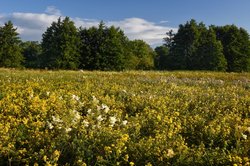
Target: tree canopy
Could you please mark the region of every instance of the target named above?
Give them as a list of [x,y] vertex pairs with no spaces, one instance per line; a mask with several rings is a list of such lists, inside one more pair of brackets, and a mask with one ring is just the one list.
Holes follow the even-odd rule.
[[8,21],[8,22],[3,25],[5,26],[0,27],[0,67],[21,67],[23,61],[23,57],[21,53],[21,50],[20,45],[21,41],[17,32],[17,28],[14,28],[13,23],[10,21]]
[[21,43],[22,54],[24,57],[24,67],[29,68],[37,68],[41,67],[41,57],[42,49],[40,43],[36,41],[26,41]]
[[118,28],[113,27],[115,26],[108,27],[107,28],[103,22],[101,22],[98,27],[92,27],[88,29],[84,28],[80,28],[80,32],[79,30],[82,45],[81,48],[81,63],[80,67],[84,69],[93,70],[120,70],[124,69],[125,58],[126,54],[125,49],[126,42],[128,41],[127,37],[124,35],[123,31]]
[[50,27],[48,27],[46,31],[43,35],[41,46],[42,46],[43,56],[42,61],[43,59],[43,66],[46,67],[53,69],[77,69],[79,65],[80,50],[79,49],[81,44],[80,41],[80,36],[78,35],[78,31],[74,24],[74,22],[69,19],[69,17],[64,18],[62,21],[60,17],[57,22],[53,22]]
[[[250,65],[250,44],[249,35],[246,30],[242,28],[238,28],[233,25],[228,25],[220,27],[213,26],[207,27],[202,22],[198,23],[192,19],[192,20],[180,25],[177,33],[175,34],[171,31],[166,33],[168,37],[164,38],[165,42],[164,47],[157,47],[155,50],[157,54],[156,64],[158,64],[159,69],[180,70],[202,70],[225,71],[234,71],[238,72],[243,71],[249,71]],[[163,60],[165,61],[162,65],[160,58],[164,58]],[[163,53],[162,49],[169,50]]]
[[218,26],[220,27],[213,26],[211,27],[215,30],[217,38],[222,43],[223,47],[223,52],[227,61],[227,71],[234,71],[238,72],[243,71],[250,71],[250,44],[249,35],[245,29],[236,27],[235,25],[228,25],[226,26]]
[[0,27],[0,67],[14,67],[37,68],[64,69],[105,70],[113,70],[117,71],[126,70],[204,70],[238,72],[250,71],[250,39],[247,31],[234,25],[216,26],[215,25],[207,26],[202,22],[197,22],[193,19],[184,24],[180,24],[177,33],[172,30],[167,32],[162,45],[158,46],[154,49],[143,40],[130,40],[119,27],[111,26],[106,26],[102,20],[98,26],[86,28],[81,27],[77,28],[72,20],[68,17],[60,18],[48,27],[43,34],[41,43],[34,41],[21,41],[16,29],[10,20]]

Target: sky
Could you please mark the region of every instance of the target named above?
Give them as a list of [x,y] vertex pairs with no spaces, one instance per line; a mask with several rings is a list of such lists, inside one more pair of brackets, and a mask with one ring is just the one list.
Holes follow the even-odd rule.
[[76,27],[86,27],[97,26],[100,21],[104,21],[107,26],[115,25],[116,27],[120,27],[131,40],[138,39],[142,39],[152,46],[161,45],[167,31],[172,30],[177,31],[180,24],[184,24],[194,18],[198,22],[202,22],[208,25],[217,25],[221,26],[230,24],[234,24],[245,29],[250,33],[250,0],[0,0],[0,25],[2,25],[9,20],[11,20],[17,28],[17,30],[22,40],[41,41],[42,35],[54,20],[55,22],[60,16],[62,17],[69,16],[75,23]]

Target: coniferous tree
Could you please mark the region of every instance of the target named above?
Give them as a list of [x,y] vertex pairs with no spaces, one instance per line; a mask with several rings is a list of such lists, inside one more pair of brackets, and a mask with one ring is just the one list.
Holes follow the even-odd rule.
[[68,18],[70,17],[66,17],[63,21],[60,17],[57,22],[53,22],[43,35],[42,43],[41,44],[43,53],[42,56],[43,62],[43,66],[46,67],[54,69],[77,69],[79,65],[80,47],[80,38],[77,29],[74,24],[75,23]]
[[0,27],[0,67],[21,67],[23,61],[23,57],[21,53],[21,50],[20,45],[21,41],[18,35],[20,35],[15,31],[18,29],[14,28],[14,27],[11,21],[9,21],[2,27]]

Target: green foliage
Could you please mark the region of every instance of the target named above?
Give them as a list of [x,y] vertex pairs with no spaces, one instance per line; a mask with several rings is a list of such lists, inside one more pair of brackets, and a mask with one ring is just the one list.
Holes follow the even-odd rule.
[[234,25],[228,25],[226,26],[217,27],[213,26],[216,32],[217,38],[219,40],[220,40],[223,46],[223,52],[227,61],[227,70],[231,72],[232,71],[238,72],[245,71],[250,71],[250,42],[249,35],[246,30],[242,29],[244,28],[239,28]]
[[72,21],[67,17],[61,21],[60,17],[57,22],[53,22],[49,28],[44,32],[41,44],[31,41],[23,42],[19,39],[18,34],[10,21],[0,28],[0,67],[14,67],[39,68],[62,69],[75,69],[98,70],[110,71],[133,70],[148,70],[152,69],[167,70],[203,70],[222,71],[237,72],[250,71],[250,41],[248,32],[244,28],[239,28],[234,25],[219,26],[213,26],[207,27],[202,22],[198,23],[193,19],[185,23],[180,25],[177,34],[172,30],[166,33],[167,37],[164,39],[165,43],[154,50],[146,43],[141,40],[135,40],[131,41],[127,38],[122,30],[113,26],[108,27],[101,21],[98,27],[83,28],[77,29]]
[[81,49],[81,66],[80,68],[91,70],[120,70],[124,69],[125,53],[126,55],[125,48],[126,42],[128,41],[127,37],[124,35],[123,31],[118,28],[113,27],[115,26],[107,27],[105,26],[103,22],[101,22],[98,27],[99,28],[93,27],[92,27],[88,29],[83,29],[81,28],[79,34],[80,32],[82,46]]
[[[198,23],[194,20],[192,20],[183,25],[180,25],[177,33],[175,34],[171,31],[167,33],[168,36],[164,39],[166,43],[165,44],[166,47],[169,48],[169,54],[165,57],[165,61],[161,61],[166,64],[161,64],[159,67],[172,70],[204,70],[225,71],[227,68],[227,63],[225,58],[223,54],[223,48],[220,42],[217,41],[215,32],[211,29],[207,29],[203,23]],[[160,53],[159,51],[158,56],[161,57]]]
[[249,73],[186,72],[101,72],[67,71],[24,71],[16,70],[0,69],[0,165],[155,165],[159,166],[174,165],[249,165],[250,139],[250,104]]
[[222,71],[226,71],[227,67],[227,62],[224,56],[223,51],[223,47],[220,41],[217,41],[216,36],[216,35],[213,30],[214,29],[209,29],[209,30],[202,33],[199,40],[199,44],[195,53],[193,61],[193,65],[192,69],[199,70],[203,70]]
[[148,44],[141,40],[132,40],[134,41],[129,41],[128,46],[127,54],[126,59],[127,57],[126,64],[127,62],[126,69],[141,70],[146,70],[153,69],[154,67],[154,59],[155,55],[153,50],[152,49]]
[[21,53],[20,42],[21,42],[19,38],[18,33],[15,31],[18,29],[14,28],[14,27],[11,21],[6,22],[3,27],[0,27],[0,67],[21,67],[21,65],[23,61],[23,57]]
[[155,67],[160,70],[166,70],[168,68],[168,64],[169,60],[168,62],[169,51],[169,47],[168,47],[164,45],[160,46],[159,46],[155,48],[155,52],[157,56],[156,55],[155,62]]
[[43,35],[42,43],[41,44],[43,53],[42,56],[43,63],[43,67],[47,67],[53,69],[77,69],[79,65],[80,50],[79,49],[81,44],[80,42],[80,38],[77,29],[74,24],[69,18],[70,17],[66,17],[63,21],[60,17],[57,22],[53,22]]
[[169,67],[170,69],[174,69],[189,70],[193,68],[192,62],[193,64],[194,59],[193,55],[195,54],[201,32],[201,30],[205,29],[205,25],[201,23],[198,25],[195,20],[192,20],[183,25],[180,25],[178,31],[175,35],[173,39],[173,45],[170,49],[169,60],[172,62],[169,62],[170,66]]
[[26,42],[22,42],[21,45],[22,50],[22,54],[24,57],[24,66],[27,68],[37,68],[41,67],[41,58],[40,60],[42,51],[41,45],[38,42],[34,41],[28,41]]

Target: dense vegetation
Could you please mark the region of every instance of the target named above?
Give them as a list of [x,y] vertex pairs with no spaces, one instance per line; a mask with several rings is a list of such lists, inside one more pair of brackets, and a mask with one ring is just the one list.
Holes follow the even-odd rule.
[[250,73],[226,73],[192,72],[94,72],[72,71],[26,71],[0,69],[0,165],[143,165],[155,165],[159,166],[178,165],[249,165],[250,159]]
[[178,69],[185,70],[205,70],[237,72],[246,71],[250,71],[250,45],[249,34],[243,28],[239,28],[234,25],[230,25],[218,27],[213,25],[208,28],[202,23],[198,23],[194,20],[192,20],[183,25],[180,25],[177,33],[175,34],[171,31],[167,33],[167,37],[165,39],[165,44],[155,49],[157,53],[159,61],[158,65],[159,69],[178,70]]
[[110,71],[131,70],[148,70],[152,69],[163,70],[201,70],[224,71],[235,72],[250,71],[250,45],[249,34],[243,28],[239,28],[234,25],[218,26],[212,25],[208,27],[202,23],[198,23],[194,20],[192,20],[180,25],[177,34],[172,31],[166,33],[165,44],[153,50],[148,44],[141,40],[136,40],[132,41],[127,38],[122,30],[113,26],[107,27],[102,21],[98,27],[82,28],[76,28],[73,22],[67,17],[62,20],[60,17],[57,22],[53,22],[43,34],[41,43],[32,41],[22,42],[19,38],[17,30],[10,21],[0,28],[0,67],[14,67],[37,68],[62,69],[108,70]]

